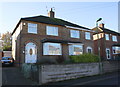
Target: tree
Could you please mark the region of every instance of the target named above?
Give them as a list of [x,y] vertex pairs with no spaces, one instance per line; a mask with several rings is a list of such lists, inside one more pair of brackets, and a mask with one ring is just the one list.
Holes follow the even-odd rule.
[[3,51],[11,51],[12,49],[12,42],[11,33],[9,32],[5,32],[7,33],[2,34],[1,38],[2,42],[2,47]]

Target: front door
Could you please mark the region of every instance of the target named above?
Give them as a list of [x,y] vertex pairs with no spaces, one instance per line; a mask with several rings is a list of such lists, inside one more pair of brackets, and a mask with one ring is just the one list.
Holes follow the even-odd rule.
[[37,48],[35,44],[33,43],[28,43],[27,45],[26,43],[25,52],[25,63],[36,63],[37,57]]
[[108,48],[106,48],[106,55],[107,59],[110,59],[111,57],[110,53],[110,49]]

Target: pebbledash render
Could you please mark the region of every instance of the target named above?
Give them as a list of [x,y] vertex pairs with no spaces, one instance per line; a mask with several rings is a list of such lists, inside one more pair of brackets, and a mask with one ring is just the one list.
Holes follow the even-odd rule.
[[51,10],[48,14],[48,16],[38,16],[22,18],[20,20],[16,26],[12,34],[12,55],[15,60],[15,64],[19,65],[23,63],[35,63],[38,61],[39,61],[44,58],[48,58],[51,60],[57,60],[58,62],[62,62],[62,60],[67,60],[69,59],[69,55],[77,55],[85,53],[94,53],[93,34],[94,33],[92,30],[82,26],[77,25],[67,21],[60,19],[54,17],[55,13]]

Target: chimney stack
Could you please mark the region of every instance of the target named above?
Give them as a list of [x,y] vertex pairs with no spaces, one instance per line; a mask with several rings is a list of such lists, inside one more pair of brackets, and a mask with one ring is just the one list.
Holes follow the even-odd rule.
[[102,23],[98,25],[100,26],[98,27],[104,28],[104,25],[106,24]]
[[52,7],[50,11],[48,14],[49,17],[54,18],[55,13],[52,11]]

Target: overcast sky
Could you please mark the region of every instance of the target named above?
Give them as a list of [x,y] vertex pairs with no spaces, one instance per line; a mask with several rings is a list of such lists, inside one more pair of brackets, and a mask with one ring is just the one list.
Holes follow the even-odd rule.
[[96,26],[96,20],[101,17],[103,20],[101,22],[105,23],[105,27],[112,30],[117,31],[118,31],[118,2],[4,2],[0,3],[0,8],[1,12],[0,17],[0,33],[4,33],[4,32],[8,31],[12,32],[16,25],[20,19],[20,18],[25,17],[35,16],[42,15],[47,16],[47,11],[49,11],[51,7],[54,7],[55,9],[55,17],[58,18],[62,19],[78,24],[78,25],[90,28],[92,28]]

